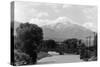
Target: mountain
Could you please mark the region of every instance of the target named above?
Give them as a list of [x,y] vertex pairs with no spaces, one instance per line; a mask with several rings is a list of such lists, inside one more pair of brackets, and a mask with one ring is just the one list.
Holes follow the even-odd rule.
[[[57,41],[62,41],[69,38],[74,38],[83,39],[89,36],[94,36],[93,30],[92,32],[91,30],[84,28],[86,27],[83,27],[77,24],[74,24],[70,22],[66,21],[67,22],[59,22],[51,24],[41,26],[43,30],[43,32],[44,36],[43,34],[44,40],[53,39]],[[14,23],[14,33],[16,36],[16,30],[17,28],[20,24],[20,22],[16,21]]]
[[90,30],[85,28],[86,27],[83,27],[77,24],[75,24],[68,22],[59,22],[54,24],[48,25],[46,25],[42,26],[44,35],[44,40],[49,39],[53,39],[57,41],[62,41],[69,38],[74,38],[83,39],[89,36],[93,36],[93,34],[94,36],[93,31]]

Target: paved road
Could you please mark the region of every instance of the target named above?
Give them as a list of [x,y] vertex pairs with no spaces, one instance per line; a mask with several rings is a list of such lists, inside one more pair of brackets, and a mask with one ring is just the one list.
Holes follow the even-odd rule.
[[79,62],[83,62],[83,60],[80,60],[80,56],[78,55],[55,55],[57,56],[47,57],[42,59],[37,62],[37,64],[43,64],[56,63],[66,63]]

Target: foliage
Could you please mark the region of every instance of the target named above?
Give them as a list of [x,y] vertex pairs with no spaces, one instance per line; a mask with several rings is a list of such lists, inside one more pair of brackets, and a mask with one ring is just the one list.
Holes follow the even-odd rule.
[[54,50],[57,46],[56,42],[53,40],[45,40],[43,41],[42,42],[41,46],[42,48],[40,49],[47,51],[45,50],[50,51]]
[[15,61],[14,65],[17,66],[22,65],[31,64],[31,57],[27,54],[23,52],[16,50],[14,50],[14,63]]
[[[17,50],[19,50],[26,54],[30,56],[31,60],[32,63],[35,64],[37,60],[37,55],[38,47],[40,44],[43,38],[43,33],[41,28],[34,24],[24,23],[20,24],[20,26],[16,29],[17,35],[16,37],[15,35],[14,44],[15,46],[13,47]],[[20,56],[21,52],[20,54],[16,54],[19,56]]]
[[65,52],[70,53],[76,53],[78,50],[79,44],[82,44],[78,42],[80,42],[80,40],[73,38],[72,39],[68,39],[63,42],[63,43],[67,45],[64,46],[68,49],[65,50]]
[[20,27],[18,27],[16,31],[17,31],[17,37],[21,40],[26,42],[30,42],[35,41],[37,43],[43,39],[43,35],[42,37],[43,34],[42,29],[36,25],[34,24],[24,23],[26,24],[21,24]]

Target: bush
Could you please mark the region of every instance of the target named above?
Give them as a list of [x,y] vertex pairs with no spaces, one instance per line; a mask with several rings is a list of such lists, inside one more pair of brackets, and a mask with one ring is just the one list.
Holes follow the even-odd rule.
[[30,56],[27,54],[17,50],[14,50],[14,65],[17,66],[22,65],[31,64],[31,60],[32,60]]

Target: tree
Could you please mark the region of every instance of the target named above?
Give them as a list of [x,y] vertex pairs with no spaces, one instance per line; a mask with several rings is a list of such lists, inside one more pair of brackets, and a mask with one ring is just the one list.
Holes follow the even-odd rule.
[[51,39],[50,40],[46,40],[46,42],[48,49],[55,49],[57,45],[55,41]]
[[78,52],[77,51],[78,41],[80,40],[73,38],[72,39],[68,39],[63,42],[65,45],[66,43],[67,52],[72,53]]
[[24,23],[26,24],[21,24],[19,28],[17,28],[16,32],[17,30],[17,36],[23,41],[31,41],[29,42],[33,41],[37,43],[38,45],[38,42],[42,40],[43,38],[42,34],[43,35],[42,29],[36,25],[34,24]]
[[27,54],[32,58],[32,62],[35,63],[36,63],[37,58],[37,54],[38,46],[39,46],[41,41],[42,41],[43,37],[43,32],[41,28],[34,24],[25,23],[21,23],[23,24],[19,24],[21,25],[16,29],[18,41],[19,40],[22,42],[20,43],[22,46],[21,50]]
[[97,44],[98,40],[98,36],[96,32],[94,32],[95,36],[94,34],[94,47],[93,45],[94,49],[96,58],[97,56],[97,49],[98,51],[97,46],[98,48]]

